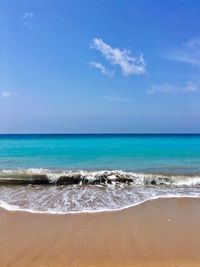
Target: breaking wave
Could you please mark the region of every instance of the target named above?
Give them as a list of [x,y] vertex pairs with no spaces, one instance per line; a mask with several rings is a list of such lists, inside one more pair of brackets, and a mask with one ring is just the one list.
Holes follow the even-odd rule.
[[40,169],[19,169],[17,170],[0,170],[0,207],[10,210],[20,210],[32,212],[43,213],[63,214],[68,213],[96,212],[103,211],[118,210],[137,205],[148,200],[166,197],[191,197],[200,198],[200,175],[174,175],[158,173],[145,173],[129,172],[117,170],[89,171],[77,170],[79,171]]
[[150,185],[169,186],[196,186],[194,187],[200,186],[200,174],[192,175],[174,175],[158,173],[145,173],[129,172],[118,170],[88,171],[80,170],[76,171],[66,170],[35,169],[34,169],[20,169],[16,170],[0,170],[0,185],[66,185],[95,185],[99,184],[110,185],[121,184],[142,185],[146,186]]

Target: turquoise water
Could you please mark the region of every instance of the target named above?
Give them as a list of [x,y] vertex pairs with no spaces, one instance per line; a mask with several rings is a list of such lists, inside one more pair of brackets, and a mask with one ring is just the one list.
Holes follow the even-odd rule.
[[58,213],[79,212],[88,212],[121,209],[149,200],[162,197],[200,197],[200,135],[0,135],[0,206],[8,210],[22,210],[32,212]]
[[0,169],[37,168],[51,168],[74,169],[97,170],[110,169],[119,169],[131,171],[148,171],[182,173],[196,173],[200,172],[200,135],[0,135]]

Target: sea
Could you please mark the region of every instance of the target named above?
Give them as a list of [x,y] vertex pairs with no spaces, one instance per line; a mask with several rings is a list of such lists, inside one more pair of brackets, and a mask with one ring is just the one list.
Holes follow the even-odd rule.
[[21,210],[30,212],[59,214],[72,213],[95,212],[121,210],[153,199],[175,197],[200,197],[200,135],[196,134],[26,134],[14,135],[0,134],[0,207],[9,210]]

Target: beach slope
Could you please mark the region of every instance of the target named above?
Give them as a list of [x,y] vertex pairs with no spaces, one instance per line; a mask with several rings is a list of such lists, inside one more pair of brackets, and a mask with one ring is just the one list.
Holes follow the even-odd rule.
[[130,266],[139,267],[187,267],[200,266],[200,199],[184,198],[174,198],[170,199],[161,199],[148,201],[137,206],[120,211],[80,214],[53,215],[43,214],[35,214],[23,212],[11,212],[0,209],[0,267],[7,267],[71,267],[109,266],[122,267]]

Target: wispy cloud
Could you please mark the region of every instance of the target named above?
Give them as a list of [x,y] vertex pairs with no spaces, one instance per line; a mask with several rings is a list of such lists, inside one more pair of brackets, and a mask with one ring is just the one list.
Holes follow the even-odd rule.
[[31,12],[26,12],[23,14],[23,18],[26,19],[32,19],[34,16],[35,15]]
[[147,93],[152,95],[157,94],[164,94],[181,93],[194,93],[200,91],[200,85],[196,84],[192,82],[189,82],[182,86],[179,86],[175,85],[164,83],[166,84],[158,85],[153,85],[148,91],[147,89]]
[[24,22],[24,26],[25,26],[31,29],[32,27],[32,23],[31,22],[34,16],[33,12],[25,12],[22,17]]
[[111,77],[112,76],[114,72],[109,70],[110,69],[107,69],[104,65],[99,62],[92,61],[88,64],[91,66],[100,70],[102,74],[106,75]]
[[6,90],[6,91],[1,92],[0,94],[2,98],[7,98],[11,96],[13,94],[11,92]]
[[96,38],[94,39],[93,39],[91,43],[90,48],[98,50],[105,58],[109,63],[109,64],[114,66],[116,65],[120,66],[123,75],[140,74],[144,74],[146,70],[146,64],[144,60],[142,53],[138,56],[136,56],[132,55],[130,51],[125,49],[114,48],[108,44],[106,43],[101,39]]
[[197,65],[200,65],[200,38],[196,38],[198,39],[192,39],[182,46],[182,48],[177,49],[168,55],[166,56],[170,59],[184,62]]
[[10,97],[19,95],[20,94],[16,91],[5,90],[0,92],[0,97],[3,98],[9,98]]
[[134,99],[124,97],[114,96],[104,96],[104,99],[111,101],[118,102],[127,102],[134,101]]

